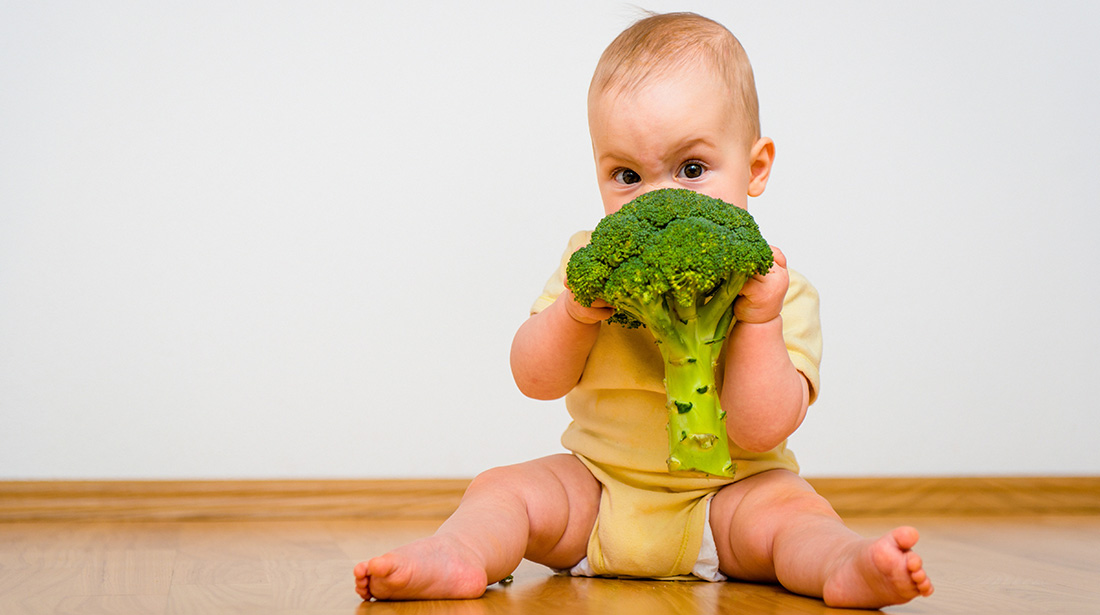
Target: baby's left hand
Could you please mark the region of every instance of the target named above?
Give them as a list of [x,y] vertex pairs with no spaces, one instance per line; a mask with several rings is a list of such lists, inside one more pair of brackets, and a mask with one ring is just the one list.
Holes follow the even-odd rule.
[[780,314],[789,283],[789,277],[786,267],[786,257],[776,246],[771,246],[774,256],[774,263],[768,274],[753,276],[746,281],[734,305],[734,313],[737,321],[749,323],[765,323],[777,318]]

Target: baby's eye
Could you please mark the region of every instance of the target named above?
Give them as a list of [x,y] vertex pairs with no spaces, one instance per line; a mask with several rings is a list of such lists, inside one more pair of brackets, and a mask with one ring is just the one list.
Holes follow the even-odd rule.
[[614,172],[613,179],[619,183],[627,185],[639,183],[641,179],[640,175],[631,169],[623,168]]
[[679,174],[681,176],[688,179],[695,179],[701,177],[706,170],[704,165],[699,162],[692,161],[684,164],[681,168]]

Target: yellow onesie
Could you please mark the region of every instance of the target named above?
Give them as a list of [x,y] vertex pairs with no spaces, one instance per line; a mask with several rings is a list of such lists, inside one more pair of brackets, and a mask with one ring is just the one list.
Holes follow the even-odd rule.
[[[783,468],[798,472],[798,464],[784,443],[765,453],[749,453],[730,442],[731,455],[735,464],[735,477],[725,478],[698,473],[669,474],[665,463],[668,454],[666,398],[662,357],[647,329],[627,329],[604,322],[578,385],[566,397],[566,406],[573,420],[562,436],[562,444],[576,455],[603,485],[597,521],[589,541],[587,556],[590,569],[595,575],[656,578],[688,578],[699,555],[709,499],[724,485],[770,469]],[[782,311],[784,336],[792,362],[809,382],[811,404],[818,392],[821,342],[817,292],[804,277],[790,270],[790,285]],[[586,231],[573,235],[559,267],[532,308],[532,314],[547,308],[563,290],[565,265],[574,250],[588,243],[591,233]],[[718,364],[717,384],[722,387],[723,364]]]

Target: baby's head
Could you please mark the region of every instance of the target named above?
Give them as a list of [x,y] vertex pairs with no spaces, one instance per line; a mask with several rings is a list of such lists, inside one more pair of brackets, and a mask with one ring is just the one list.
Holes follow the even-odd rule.
[[606,213],[611,213],[636,196],[659,187],[687,187],[746,208],[746,196],[762,193],[775,149],[770,140],[760,138],[757,96],[751,67],[742,45],[725,27],[709,19],[687,12],[646,17],[620,34],[605,51],[599,61],[589,91],[589,123]]
[[639,21],[619,35],[603,53],[597,65],[589,90],[589,100],[611,93],[631,92],[644,87],[653,80],[667,79],[687,70],[702,68],[720,79],[728,92],[728,98],[724,102],[730,106],[747,138],[754,142],[760,135],[758,103],[752,69],[746,53],[738,39],[721,24],[693,13],[656,14]]

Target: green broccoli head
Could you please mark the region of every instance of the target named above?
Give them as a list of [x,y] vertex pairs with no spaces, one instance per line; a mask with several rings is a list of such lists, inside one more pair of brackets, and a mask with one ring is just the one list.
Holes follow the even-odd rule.
[[[566,273],[569,287],[579,303],[586,306],[601,298],[617,309],[611,321],[627,326],[651,326],[653,310],[666,311],[679,320],[693,319],[701,308],[708,313],[722,311],[731,304],[744,281],[752,275],[767,273],[773,262],[772,252],[751,215],[746,211],[717,199],[685,189],[661,189],[644,194],[602,220],[593,232],[590,244],[577,251],[569,261]],[[705,307],[716,294],[729,305]]]
[[727,203],[689,190],[665,189],[646,193],[600,221],[592,234],[590,243],[573,254],[566,268],[567,283],[578,303],[588,306],[600,298],[617,309],[609,321],[628,327],[646,326],[653,335],[665,362],[665,384],[667,395],[669,450],[667,464],[670,471],[699,471],[721,476],[735,476],[714,372],[726,334],[733,321],[733,304],[747,278],[770,271],[774,255],[748,212]]

